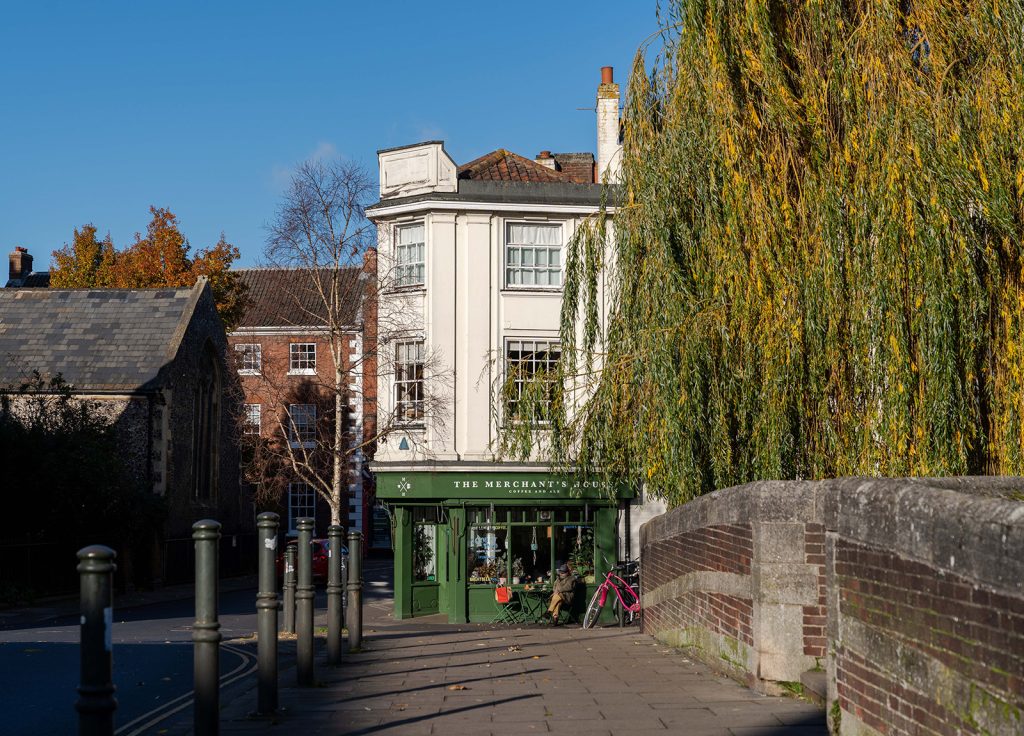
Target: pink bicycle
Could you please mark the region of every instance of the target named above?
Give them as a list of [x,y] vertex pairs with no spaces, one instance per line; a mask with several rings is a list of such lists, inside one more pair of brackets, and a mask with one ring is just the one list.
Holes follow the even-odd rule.
[[[584,629],[593,627],[599,618],[609,596],[609,591],[614,591],[615,597],[612,602],[619,611],[619,621],[621,626],[626,616],[631,620],[639,614],[641,607],[637,586],[628,582],[616,573],[627,571],[625,566],[617,566],[609,570],[605,579],[595,592],[587,608],[582,625]],[[634,573],[627,572],[631,577]]]

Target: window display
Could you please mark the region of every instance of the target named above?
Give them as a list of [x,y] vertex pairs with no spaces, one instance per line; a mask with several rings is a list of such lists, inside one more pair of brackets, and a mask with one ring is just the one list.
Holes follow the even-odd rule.
[[499,524],[491,522],[486,519],[480,519],[481,523],[469,527],[467,568],[470,583],[489,583],[500,584],[507,579],[507,565],[505,553],[507,549],[507,526],[503,523]]
[[428,581],[432,582],[436,580],[437,536],[436,532],[437,526],[432,523],[416,523],[413,529],[413,564],[414,580],[418,582]]
[[467,508],[468,539],[467,544],[469,583],[481,585],[549,585],[557,565],[567,563],[584,580],[594,575],[594,528],[588,520],[588,509],[577,507],[562,508],[500,507]]
[[521,561],[523,574],[521,582],[543,584],[549,582],[552,569],[551,544],[552,526],[524,525],[513,525],[511,532],[511,547],[513,558]]

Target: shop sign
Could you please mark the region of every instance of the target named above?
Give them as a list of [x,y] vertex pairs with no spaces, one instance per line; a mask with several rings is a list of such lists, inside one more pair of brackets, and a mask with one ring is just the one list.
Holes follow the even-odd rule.
[[402,473],[382,472],[377,474],[377,496],[388,499],[428,499],[475,498],[516,499],[630,498],[634,494],[626,485],[616,487],[599,479],[540,473],[484,473],[422,472]]

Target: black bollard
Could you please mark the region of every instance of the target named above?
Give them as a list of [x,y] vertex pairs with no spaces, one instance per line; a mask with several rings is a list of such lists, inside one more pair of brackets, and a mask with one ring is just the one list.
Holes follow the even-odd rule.
[[342,558],[341,549],[343,545],[343,528],[338,525],[330,525],[328,529],[329,548],[327,594],[328,610],[327,661],[330,666],[339,666],[342,661],[342,648],[341,641],[344,586],[342,576]]
[[78,688],[79,698],[75,706],[79,716],[79,736],[111,736],[114,732],[114,715],[117,705],[112,677],[112,576],[117,567],[114,563],[117,554],[108,547],[97,545],[83,548],[76,553],[79,560],[77,568],[80,575],[80,684]]
[[195,603],[196,619],[193,627],[194,657],[194,686],[193,690],[194,732],[197,736],[216,736],[219,732],[219,645],[222,639],[218,619],[218,558],[221,523],[206,518],[193,524],[193,537],[195,549]]
[[348,607],[347,616],[349,647],[350,652],[360,652],[362,633],[362,581],[361,577],[362,565],[362,535],[360,531],[350,530],[348,536]]
[[276,560],[277,538],[279,517],[277,513],[265,512],[257,517],[258,537],[258,590],[256,603],[258,635],[257,648],[258,675],[257,714],[268,715],[276,711],[278,703],[278,649]]
[[296,582],[296,562],[297,550],[295,542],[287,543],[284,559],[284,581],[283,585],[284,593],[284,615],[283,628],[286,633],[295,634],[295,604]]
[[314,590],[312,579],[312,539],[314,524],[314,519],[306,517],[297,520],[296,525],[298,532],[298,563],[297,567],[298,579],[296,594],[297,669],[297,679],[299,687],[312,687],[314,683],[313,642]]

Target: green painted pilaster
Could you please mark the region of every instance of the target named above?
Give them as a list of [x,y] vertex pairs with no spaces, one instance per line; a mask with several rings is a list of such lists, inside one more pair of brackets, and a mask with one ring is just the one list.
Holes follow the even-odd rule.
[[616,514],[616,508],[598,507],[595,514],[595,566],[596,578],[598,582],[602,581],[607,571],[617,563]]
[[449,562],[451,554],[450,527],[438,524],[437,529],[436,572],[436,578],[440,587],[438,599],[439,613],[447,613],[449,602]]
[[412,544],[412,514],[409,508],[400,506],[395,508],[394,551],[394,619],[406,619],[412,617]]
[[466,510],[461,507],[453,507],[448,510],[449,522],[449,536],[447,574],[447,610],[450,623],[464,623],[468,621],[467,602],[466,539]]
[[[605,574],[618,562],[617,530],[616,526],[617,510],[613,507],[601,507],[596,510],[595,537],[596,554],[595,565],[598,583],[603,581]],[[612,605],[605,605],[600,621],[607,622],[612,620]]]

